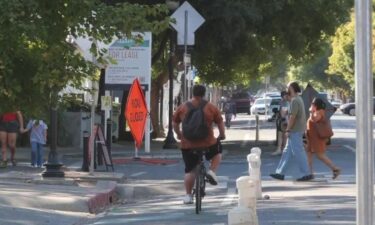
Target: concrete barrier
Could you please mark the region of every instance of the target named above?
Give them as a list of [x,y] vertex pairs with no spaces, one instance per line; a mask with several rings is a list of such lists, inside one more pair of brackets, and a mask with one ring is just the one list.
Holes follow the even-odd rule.
[[262,193],[261,174],[261,149],[257,147],[251,149],[251,155],[250,153],[247,157],[247,159],[249,166],[249,174],[253,181],[254,181],[256,188],[257,197],[258,199],[262,199]]
[[88,208],[90,213],[95,213],[99,212],[112,204],[117,201],[117,196],[116,192],[117,182],[111,181],[98,181],[95,188],[96,191],[94,192],[92,197],[88,199]]
[[238,206],[229,211],[228,216],[228,225],[258,225],[258,220],[256,212],[256,200],[255,187],[253,182],[249,176],[244,176],[237,179],[236,183],[239,195]]

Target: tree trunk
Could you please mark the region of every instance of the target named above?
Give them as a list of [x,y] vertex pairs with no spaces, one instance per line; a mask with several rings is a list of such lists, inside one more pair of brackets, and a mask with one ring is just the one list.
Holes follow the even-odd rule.
[[153,128],[153,137],[165,137],[165,135],[164,130],[162,126],[160,126],[160,121],[159,100],[163,101],[163,96],[160,96],[160,91],[163,87],[163,86],[168,80],[168,73],[164,71],[160,74],[159,74],[158,78],[153,80],[152,82],[151,97],[151,108],[150,110],[151,120]]

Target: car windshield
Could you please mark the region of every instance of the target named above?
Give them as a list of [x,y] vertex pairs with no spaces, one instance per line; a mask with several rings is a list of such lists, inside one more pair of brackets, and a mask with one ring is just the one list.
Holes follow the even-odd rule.
[[271,99],[257,99],[255,103],[256,105],[260,105],[269,104],[271,101]]
[[279,105],[281,100],[282,99],[272,99],[270,106],[271,105]]

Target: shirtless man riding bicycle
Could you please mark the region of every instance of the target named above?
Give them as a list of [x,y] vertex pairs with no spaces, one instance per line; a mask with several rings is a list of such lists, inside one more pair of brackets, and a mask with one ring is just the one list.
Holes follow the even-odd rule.
[[[205,154],[206,160],[210,161],[210,166],[207,172],[207,178],[210,184],[217,185],[217,180],[216,173],[221,161],[221,150],[218,146],[217,138],[214,138],[213,123],[217,124],[219,129],[219,139],[224,140],[225,138],[225,131],[223,119],[219,109],[211,103],[205,101],[204,98],[206,92],[206,88],[201,85],[195,85],[193,88],[193,96],[191,100],[179,106],[173,116],[173,127],[179,140],[181,140],[181,149],[183,158],[185,165],[185,176],[184,180],[186,192],[186,195],[183,200],[183,204],[193,204],[193,199],[192,192],[194,184],[195,176],[194,170],[199,163],[199,158],[197,154],[194,154],[194,149],[208,149],[207,153]],[[203,139],[189,140],[182,132],[180,124],[183,123],[185,118],[190,110],[199,108],[200,106],[204,114],[204,120],[208,128],[207,136]]]

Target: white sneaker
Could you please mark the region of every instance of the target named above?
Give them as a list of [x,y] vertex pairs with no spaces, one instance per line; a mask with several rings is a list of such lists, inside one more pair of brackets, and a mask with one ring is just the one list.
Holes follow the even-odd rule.
[[208,170],[206,174],[206,176],[208,180],[208,182],[212,185],[216,185],[218,184],[218,180],[216,175],[212,170]]
[[183,198],[183,203],[186,204],[193,204],[193,196],[188,194]]

